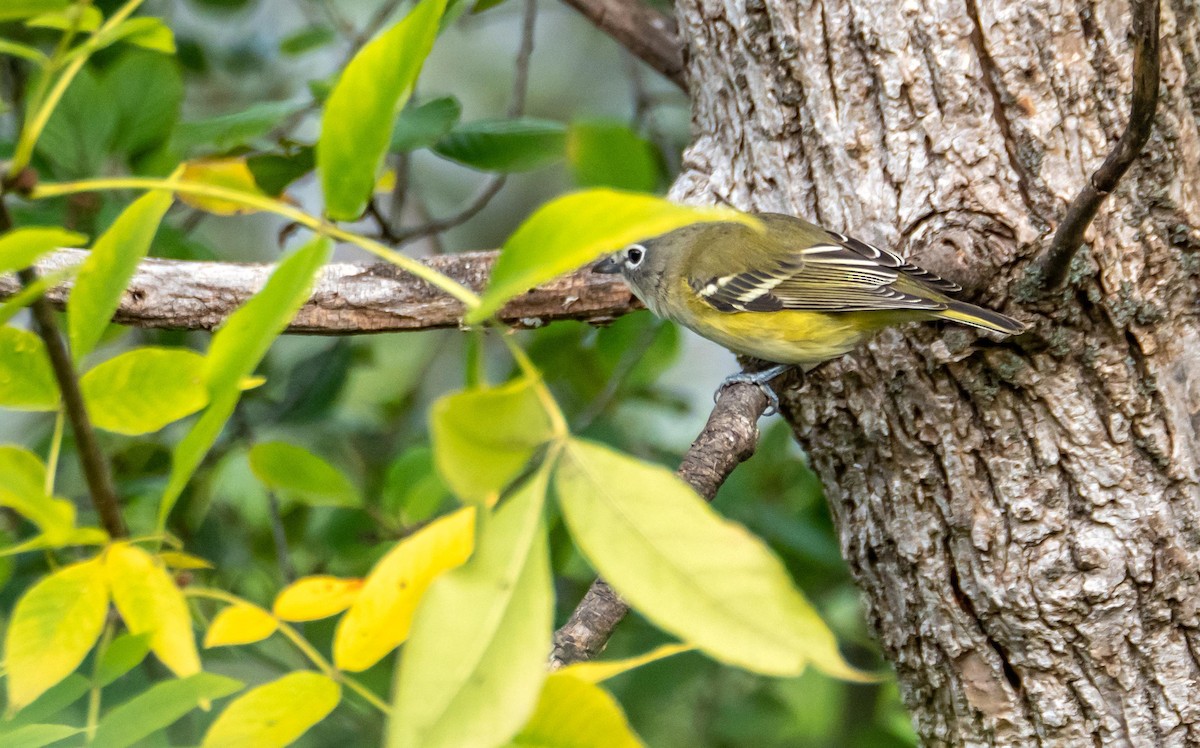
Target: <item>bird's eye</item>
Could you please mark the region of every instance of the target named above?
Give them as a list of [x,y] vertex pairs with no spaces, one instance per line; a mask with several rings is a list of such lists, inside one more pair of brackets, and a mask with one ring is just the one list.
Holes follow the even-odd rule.
[[645,257],[645,248],[640,245],[633,245],[626,250],[627,259],[626,263],[630,268],[639,266]]

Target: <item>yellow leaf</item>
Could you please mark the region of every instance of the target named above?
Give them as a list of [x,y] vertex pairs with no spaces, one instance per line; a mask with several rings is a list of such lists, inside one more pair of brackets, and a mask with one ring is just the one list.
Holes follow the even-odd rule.
[[339,685],[326,676],[310,671],[298,671],[253,689],[235,699],[213,723],[204,737],[201,748],[281,748],[295,741],[336,707],[340,699],[341,691]]
[[348,608],[356,599],[363,584],[363,579],[349,579],[323,575],[302,578],[293,583],[280,592],[273,605],[273,613],[281,619],[292,621],[308,621],[317,620],[337,614]]
[[[247,194],[254,197],[268,197],[258,186],[244,158],[238,157],[203,159],[185,163],[179,181],[194,182]],[[177,198],[182,202],[200,210],[217,215],[233,215],[251,213],[257,210],[237,201],[180,192]]]
[[565,672],[557,672],[546,678],[535,712],[522,730],[506,748],[537,746],[541,748],[638,748],[644,745],[631,728],[618,703],[605,691],[596,685]]
[[183,677],[200,672],[200,664],[190,617],[185,599],[171,576],[158,560],[142,549],[127,543],[118,543],[111,546],[105,554],[105,565],[114,603],[129,631],[134,634],[149,633],[151,650],[176,676]]
[[174,551],[163,551],[158,554],[159,559],[169,568],[184,570],[213,569],[214,565],[210,562],[202,558],[184,552]]
[[441,574],[464,563],[471,554],[474,544],[475,509],[467,507],[435,521],[401,542],[375,565],[347,614],[341,619],[335,632],[333,651],[335,664],[341,669],[356,672],[369,668],[407,639],[416,607],[431,582]]
[[559,671],[590,683],[598,683],[643,665],[680,653],[695,649],[693,645],[675,643],[662,645],[643,655],[612,661],[583,661],[571,664]]
[[383,172],[376,181],[374,188],[374,193],[389,193],[393,191],[397,183],[397,175],[395,170],[389,169]]
[[95,559],[64,567],[37,582],[17,601],[5,638],[5,669],[7,678],[9,710],[14,711],[24,707],[77,668],[98,639],[106,619],[108,607],[108,588],[102,564]]
[[249,644],[266,639],[278,629],[278,620],[263,608],[247,603],[232,604],[221,611],[210,624],[203,643],[204,648]]

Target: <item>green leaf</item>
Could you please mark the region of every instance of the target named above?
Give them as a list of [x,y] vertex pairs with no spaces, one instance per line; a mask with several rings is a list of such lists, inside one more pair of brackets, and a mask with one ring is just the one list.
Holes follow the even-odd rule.
[[61,713],[88,692],[92,682],[78,673],[72,673],[22,710],[5,721],[0,723],[0,739],[5,738],[10,730],[42,722]]
[[63,499],[55,499],[48,495],[46,485],[46,470],[40,459],[31,452],[17,446],[3,445],[0,449],[0,506],[8,507],[37,525],[47,535],[46,542],[53,543],[63,540],[74,530],[75,508],[71,502]]
[[409,96],[426,57],[432,48],[447,0],[421,0],[405,18],[362,48],[347,66],[325,103],[321,134],[317,147],[317,162],[329,216],[336,220],[351,220],[361,215],[374,188],[377,173],[388,145],[396,116]]
[[0,740],[6,748],[42,748],[82,732],[82,728],[65,725],[45,724],[29,724],[4,733],[0,734]]
[[400,114],[393,129],[390,148],[392,152],[408,152],[433,145],[457,123],[461,115],[461,105],[457,98],[450,95],[428,101],[420,105],[407,107]]
[[531,118],[480,120],[455,127],[449,134],[436,143],[434,151],[444,157],[481,171],[516,172],[534,170],[564,158],[567,138],[567,127],[560,122]]
[[839,655],[834,637],[794,585],[781,561],[758,539],[738,524],[723,519],[672,472],[586,441],[572,440],[562,455],[555,476],[556,493],[571,535],[584,555],[621,596],[655,624],[723,662],[770,675],[798,675],[809,661],[827,673],[841,675],[851,671]]
[[36,259],[49,252],[59,248],[81,246],[86,243],[88,237],[79,233],[55,227],[27,227],[12,230],[0,236],[0,273],[7,273],[32,266]]
[[315,506],[359,506],[362,500],[358,490],[344,473],[323,459],[296,445],[277,441],[257,444],[249,451],[250,466],[255,475],[267,488],[281,493],[299,502]]
[[281,748],[296,740],[333,710],[340,700],[341,690],[338,684],[326,676],[307,671],[289,673],[278,680],[255,688],[234,700],[213,723],[204,737],[202,748]]
[[0,7],[0,21],[25,18],[64,9],[70,4],[71,0],[6,0]]
[[72,354],[76,361],[82,360],[96,345],[118,306],[121,297],[138,264],[148,251],[160,222],[173,201],[172,193],[162,191],[151,191],[139,198],[121,213],[109,228],[99,237],[79,270],[67,307],[67,321]]
[[694,208],[675,204],[653,196],[602,189],[594,189],[560,197],[542,206],[514,232],[502,249],[480,307],[466,317],[473,325],[489,318],[510,299],[542,283],[634,242],[663,234],[680,227],[703,221],[733,221],[759,227],[757,220],[747,214],[728,208]]
[[97,641],[107,617],[109,594],[103,565],[98,558],[64,567],[38,581],[17,601],[5,638],[5,663],[9,710],[21,709],[75,670]]
[[307,145],[287,154],[273,153],[250,156],[245,161],[259,188],[269,196],[279,197],[291,183],[312,171],[315,164],[315,149]]
[[452,494],[436,471],[432,450],[424,445],[407,450],[389,465],[380,494],[380,502],[386,517],[399,518],[405,525],[420,523],[433,517]]
[[633,732],[618,703],[599,686],[560,671],[547,677],[533,715],[515,738],[509,744],[509,748],[637,748],[643,744]]
[[251,145],[277,127],[285,120],[298,112],[304,105],[292,102],[261,102],[253,105],[242,111],[181,123],[177,126],[172,144],[185,151],[200,147],[221,151],[226,151],[240,146]]
[[104,430],[126,435],[137,435],[155,432],[168,424],[198,411],[208,403],[208,393],[204,379],[205,357],[187,349],[144,347],[128,351],[89,370],[80,380],[80,386],[94,425]]
[[388,730],[388,748],[495,745],[515,734],[535,706],[545,674],[545,656],[549,648],[553,613],[553,595],[543,511],[547,482],[546,470],[541,470],[519,489],[483,524],[475,555],[463,566],[444,575],[432,585],[419,608],[396,680],[396,699]]
[[[9,40],[4,39],[0,39],[0,55],[7,55],[27,60],[43,67],[49,63],[49,58],[42,52],[34,47]],[[4,10],[0,10],[1,15]]]
[[109,103],[117,109],[118,116],[113,148],[131,155],[141,154],[162,144],[169,138],[179,118],[183,95],[183,83],[178,64],[174,59],[158,54],[132,50],[122,55],[109,69],[105,77],[105,87],[110,96]]
[[44,343],[34,332],[13,327],[0,327],[0,407],[22,410],[44,411],[57,409],[60,398],[58,387]]
[[606,187],[644,192],[655,191],[663,177],[655,146],[622,123],[599,121],[573,122],[568,133],[566,150],[573,175],[577,184],[583,187]]
[[135,634],[126,633],[112,640],[105,649],[97,670],[96,679],[103,687],[109,685],[141,663],[150,651],[150,637],[149,633]]
[[37,153],[54,166],[57,173],[63,176],[80,177],[93,176],[101,171],[102,164],[109,151],[117,126],[118,112],[111,105],[103,80],[89,66],[85,66],[71,83],[49,119],[36,145]]
[[210,400],[209,406],[173,451],[171,473],[159,507],[158,526],[162,529],[171,510],[191,476],[220,433],[237,404],[243,379],[253,373],[274,340],[282,331],[308,297],[315,275],[327,259],[331,250],[331,241],[318,237],[281,261],[262,289],[230,316],[223,327],[214,336],[206,357],[206,379]]
[[122,41],[166,54],[175,54],[174,33],[165,25],[161,19],[149,17],[136,17],[124,21],[113,27],[103,30],[91,40],[92,51],[97,51],[116,43]]
[[75,3],[61,11],[52,12],[37,16],[25,22],[26,26],[32,28],[44,28],[62,30],[73,30],[80,33],[89,33],[97,30],[103,21],[103,15],[100,10],[90,5],[83,5]]
[[329,44],[337,38],[335,31],[327,26],[316,25],[307,27],[284,38],[280,43],[280,50],[284,55],[297,56]]
[[545,409],[537,394],[535,381],[524,378],[497,387],[471,389],[440,397],[430,409],[430,431],[436,465],[447,485],[463,500],[472,503],[492,503],[499,494],[526,466],[536,450],[553,436],[553,429]]
[[214,674],[202,672],[182,679],[156,683],[145,691],[109,711],[98,724],[92,744],[93,748],[125,748],[172,724],[194,709],[242,689],[244,684],[238,680]]

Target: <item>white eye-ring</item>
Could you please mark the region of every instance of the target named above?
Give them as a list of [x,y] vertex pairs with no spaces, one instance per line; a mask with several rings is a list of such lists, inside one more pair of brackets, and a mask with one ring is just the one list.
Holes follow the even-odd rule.
[[645,246],[638,244],[630,245],[625,251],[626,255],[626,265],[631,268],[635,268],[641,264],[644,259],[646,251]]

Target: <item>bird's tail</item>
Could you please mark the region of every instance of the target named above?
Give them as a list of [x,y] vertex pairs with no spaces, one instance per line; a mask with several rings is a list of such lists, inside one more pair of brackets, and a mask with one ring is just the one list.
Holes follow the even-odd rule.
[[1007,335],[1019,334],[1027,329],[1025,324],[1002,314],[964,302],[955,300],[948,300],[946,310],[939,313],[938,317],[970,326]]

